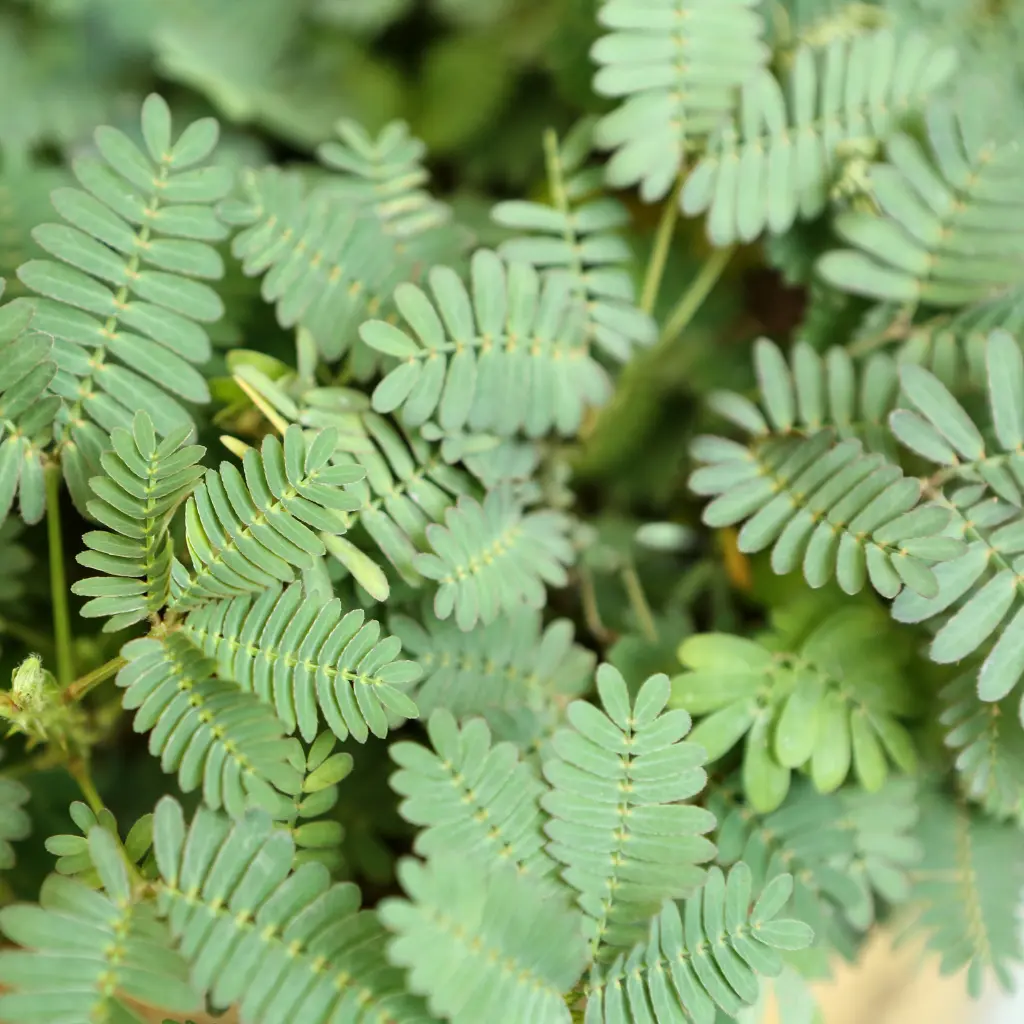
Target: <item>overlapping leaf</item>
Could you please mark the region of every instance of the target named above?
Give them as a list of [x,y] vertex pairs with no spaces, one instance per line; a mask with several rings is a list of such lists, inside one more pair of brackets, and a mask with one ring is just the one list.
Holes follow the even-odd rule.
[[101,158],[81,157],[72,166],[80,188],[57,189],[51,199],[66,224],[43,224],[32,233],[40,246],[61,261],[31,260],[18,269],[20,281],[40,296],[33,326],[52,335],[58,372],[50,387],[67,402],[69,436],[74,439],[74,423],[85,417],[108,431],[130,426],[133,413],[144,408],[161,434],[191,422],[182,402],[208,402],[208,387],[197,367],[210,357],[210,342],[203,325],[218,320],[224,303],[206,281],[223,276],[223,260],[211,245],[227,235],[211,208],[231,187],[231,174],[226,168],[203,166],[217,143],[218,124],[210,118],[197,121],[172,142],[170,112],[161,97],[152,94],[143,105],[142,122],[145,153],[120,130],[104,126],[96,130],[95,142]]
[[924,852],[910,895],[919,912],[911,927],[928,933],[928,946],[941,956],[940,969],[945,975],[967,968],[967,988],[973,997],[979,997],[990,972],[1004,990],[1012,990],[1015,967],[1024,960],[1018,932],[1018,903],[1024,884],[1024,867],[1017,824],[996,822],[955,803],[933,791],[923,795],[917,834]]
[[[793,344],[788,360],[778,346],[763,336],[754,343],[754,365],[758,383],[758,403],[736,392],[715,391],[708,397],[709,408],[755,440],[778,436],[808,436],[830,427],[840,439],[859,438],[869,450],[890,453],[894,450],[885,419],[896,404],[899,387],[896,364],[886,355],[874,354],[859,366],[844,348],[831,347],[822,356],[803,340]],[[704,451],[728,450],[719,442],[701,437],[694,442],[694,454],[703,461],[723,461],[704,457]]]
[[746,795],[754,810],[765,814],[778,808],[787,797],[793,769],[808,773],[819,792],[830,793],[843,784],[852,769],[865,789],[874,793],[885,784],[890,760],[906,773],[915,770],[916,758],[913,742],[902,721],[914,714],[916,702],[908,681],[908,660],[897,644],[881,642],[887,624],[879,611],[865,608],[842,608],[819,624],[792,654],[776,645],[721,633],[697,634],[683,641],[678,654],[687,671],[673,679],[671,704],[702,718],[692,734],[692,741],[704,747],[711,761],[718,760],[742,740],[744,745],[742,778]]
[[779,917],[793,890],[793,878],[787,874],[776,874],[754,901],[754,881],[749,867],[742,862],[733,866],[726,877],[718,867],[710,868],[705,886],[686,902],[682,913],[675,902],[666,901],[660,914],[652,921],[648,941],[639,943],[627,954],[621,954],[605,971],[595,970],[589,979],[585,1024],[644,1024],[649,1021],[692,1021],[696,1024],[714,1024],[719,1009],[733,1018],[745,1007],[755,1004],[760,990],[758,977],[776,977],[783,969],[782,951],[805,949],[815,938],[811,928],[801,921]]
[[451,216],[448,207],[438,201],[423,187],[429,180],[429,174],[423,165],[427,149],[422,141],[411,135],[407,123],[400,121],[389,122],[374,139],[358,122],[345,118],[335,124],[336,139],[318,146],[317,155],[323,165],[338,173],[322,186],[324,192],[339,196],[370,212],[393,235],[399,238],[412,238],[446,223]]
[[608,182],[618,188],[639,184],[642,199],[650,203],[668,194],[693,144],[709,134],[734,104],[734,91],[768,62],[768,51],[762,39],[763,19],[753,10],[756,0],[609,0],[598,9],[598,22],[609,31],[592,47],[591,56],[599,66],[593,88],[599,95],[624,98],[622,104],[598,123],[595,137],[602,148],[616,149],[607,170]]
[[179,788],[186,793],[200,789],[205,803],[214,809],[223,807],[234,816],[241,815],[250,802],[250,790],[263,784],[290,794],[300,791],[302,776],[290,762],[294,741],[285,740],[283,725],[266,705],[233,683],[213,677],[216,664],[180,632],[158,639],[150,637],[131,641],[121,649],[128,663],[117,675],[117,685],[125,691],[121,702],[126,709],[137,709],[133,724],[135,732],[150,732],[149,748],[166,772],[177,772]]
[[718,861],[724,865],[745,861],[754,873],[755,887],[762,886],[781,873],[792,873],[795,882],[790,913],[811,926],[818,943],[827,943],[852,960],[859,948],[859,934],[869,929],[877,917],[879,899],[891,904],[903,903],[909,898],[912,872],[922,857],[921,847],[912,832],[918,817],[917,788],[910,779],[891,780],[880,792],[871,795],[850,787],[828,797],[816,792],[808,780],[797,780],[781,808],[765,816],[733,801],[726,787],[721,788],[708,804],[721,820],[715,838],[719,848]]
[[272,435],[265,436],[260,450],[248,448],[242,461],[242,472],[226,461],[217,472],[210,469],[185,506],[186,541],[192,565],[191,573],[176,559],[172,566],[171,607],[184,611],[210,600],[254,593],[295,579],[297,569],[312,568],[314,558],[327,552],[319,533],[340,534],[348,527],[344,513],[354,511],[360,503],[342,487],[365,476],[362,467],[328,465],[337,443],[336,432],[328,428],[308,439],[297,425],[290,425],[285,433],[283,444]]
[[581,696],[592,677],[594,654],[573,641],[574,628],[569,620],[561,619],[543,628],[539,611],[525,607],[514,608],[488,625],[479,625],[466,633],[450,621],[442,622],[427,611],[421,624],[402,614],[390,619],[390,627],[401,640],[404,649],[417,660],[424,674],[413,696],[422,714],[428,715],[438,708],[445,708],[457,717],[481,714],[493,728],[502,721],[502,713],[522,708],[542,709],[553,700]]
[[124,996],[147,1002],[157,1001],[167,1012],[188,1013],[200,1010],[200,1000],[190,984],[186,963],[173,948],[167,928],[156,916],[151,905],[132,902],[131,881],[115,838],[98,825],[89,832],[88,846],[106,891],[96,892],[81,882],[57,875],[50,876],[42,886],[39,905],[14,904],[0,911],[0,928],[22,948],[0,952],[0,979],[9,990],[0,997],[0,1014],[13,1024],[28,1024],[42,1020],[135,1020],[120,997]]
[[744,77],[739,112],[716,131],[706,152],[687,178],[679,200],[685,214],[708,213],[707,234],[715,246],[754,239],[766,230],[776,235],[788,229],[797,220],[817,217],[825,207],[829,186],[845,152],[855,152],[855,146],[889,137],[907,114],[919,110],[929,96],[949,80],[956,67],[955,50],[937,47],[921,34],[899,36],[888,28],[847,38],[837,38],[821,49],[807,44],[796,49],[784,88],[767,69]]
[[437,582],[433,612],[443,621],[453,614],[460,629],[470,630],[479,622],[485,625],[495,621],[501,613],[511,611],[525,603],[528,607],[541,608],[546,602],[545,586],[563,586],[567,581],[565,567],[571,563],[574,555],[568,535],[568,519],[564,514],[548,509],[527,512],[517,502],[509,486],[489,491],[482,504],[465,496],[446,512],[444,525],[430,524],[425,533],[433,553],[417,555],[413,565],[422,575]]
[[[52,439],[52,423],[59,409],[60,400],[52,396],[43,397],[56,372],[56,365],[52,357],[53,339],[30,328],[32,317],[32,307],[22,300],[0,306],[0,526],[4,521],[18,496],[20,516],[27,523],[36,523],[45,513],[45,495],[43,451]],[[0,278],[0,299],[4,292],[4,282]]]
[[295,848],[289,833],[274,828],[268,814],[251,811],[237,824],[202,807],[187,826],[179,803],[166,796],[157,806],[154,821],[154,847],[160,874],[156,902],[190,967],[192,986],[218,1010],[236,1004],[242,1024],[276,1024],[285,1020],[314,1024],[357,1024],[375,1016],[400,1024],[429,1024],[432,1020],[420,1000],[406,992],[402,972],[388,965],[384,957],[385,935],[374,914],[359,910],[360,893],[352,883],[333,884],[324,865],[310,862],[292,871]]
[[879,212],[852,211],[841,213],[835,219],[835,230],[850,247],[829,253],[819,261],[818,272],[835,288],[872,298],[953,307],[988,298],[1002,287],[1022,284],[1019,256],[1024,236],[1017,224],[1024,202],[1024,174],[1020,171],[1018,132],[988,129],[985,119],[991,115],[974,101],[957,105],[947,100],[934,100],[927,109],[928,151],[909,135],[896,133],[886,146],[887,162],[871,166],[868,186]]
[[998,819],[1015,818],[1020,821],[1024,814],[1024,729],[1010,699],[992,703],[978,702],[975,677],[970,672],[948,685],[941,695],[946,705],[938,720],[947,730],[944,743],[956,752],[955,766],[961,778],[964,792],[989,814]]
[[939,664],[956,663],[976,653],[985,657],[978,674],[978,695],[985,701],[1000,701],[1012,691],[1024,673],[1024,655],[1020,639],[1024,626],[1017,566],[1024,565],[1024,461],[1019,448],[1024,436],[1024,358],[1015,340],[999,330],[990,336],[986,350],[989,419],[984,433],[938,379],[921,367],[906,366],[901,369],[902,390],[911,408],[898,410],[891,417],[892,430],[904,445],[941,467],[935,481],[949,481],[945,503],[953,515],[946,532],[966,542],[965,553],[935,570],[939,590],[929,597],[904,595],[892,607],[897,622],[914,623],[935,620],[938,626],[929,656]]
[[401,642],[397,637],[381,636],[381,626],[358,609],[342,613],[341,600],[310,591],[298,581],[283,589],[273,584],[257,597],[246,595],[201,606],[189,614],[182,632],[215,661],[220,678],[231,680],[272,707],[286,732],[298,731],[309,742],[315,738],[321,716],[336,736],[365,742],[370,733],[382,738],[394,722],[418,716],[416,703],[403,691],[422,674],[416,662],[400,660]]
[[553,431],[568,435],[578,430],[586,407],[603,403],[611,390],[607,373],[592,356],[571,281],[565,274],[542,277],[527,263],[505,264],[493,251],[478,250],[471,261],[471,288],[449,267],[433,267],[428,276],[431,296],[415,285],[406,282],[395,289],[394,302],[407,326],[401,329],[381,320],[370,320],[359,329],[364,343],[398,362],[373,392],[373,407],[381,413],[401,409],[405,422],[417,427],[435,416],[444,431],[469,430],[506,436],[521,432],[536,438]]
[[380,919],[396,935],[388,945],[388,960],[408,969],[407,982],[411,990],[425,996],[432,1011],[455,1024],[473,1024],[487,1020],[529,1021],[533,1024],[570,1024],[571,1017],[563,995],[577,981],[587,961],[579,913],[551,895],[532,878],[518,874],[510,865],[488,866],[473,858],[463,860],[447,855],[424,862],[407,859],[398,865],[399,880],[409,899],[385,899],[378,908]]
[[621,673],[606,663],[598,668],[597,683],[603,711],[584,701],[575,701],[568,707],[568,726],[553,737],[553,756],[543,764],[544,775],[553,788],[540,802],[552,818],[546,827],[550,855],[565,865],[563,877],[576,891],[587,920],[587,933],[593,950],[616,951],[634,944],[666,898],[677,899],[693,894],[705,878],[700,864],[714,857],[714,847],[704,836],[714,825],[714,817],[704,809],[682,803],[700,793],[706,782],[704,750],[682,738],[690,731],[691,717],[683,710],[665,710],[670,691],[666,675],[650,676],[632,702]]
[[608,355],[622,362],[629,358],[635,346],[651,344],[656,338],[656,327],[651,317],[636,308],[633,280],[627,268],[633,255],[625,240],[614,230],[629,224],[628,210],[616,199],[600,196],[601,170],[581,167],[590,151],[591,124],[585,122],[560,145],[552,132],[545,137],[551,205],[521,200],[503,201],[494,206],[491,217],[500,224],[530,234],[503,242],[497,251],[506,259],[567,275],[576,298],[585,306],[584,335]]
[[420,268],[452,258],[461,248],[460,234],[449,226],[449,210],[422,188],[429,176],[422,166],[423,146],[400,121],[389,123],[375,140],[348,118],[336,123],[337,139],[319,146],[318,155],[326,168],[337,172],[309,190],[301,175],[272,167],[243,174],[243,197],[221,205],[224,219],[241,229],[231,244],[247,275],[263,275],[262,294],[266,301],[275,303],[279,322],[287,328],[299,324],[311,332],[323,357],[333,360],[348,352],[356,340],[356,328],[367,318],[391,314],[394,287],[417,276]]
[[96,497],[86,505],[90,516],[109,529],[87,532],[82,538],[88,550],[76,556],[79,563],[104,574],[75,581],[72,592],[90,598],[80,612],[85,617],[108,617],[103,631],[114,632],[161,610],[169,598],[173,550],[168,528],[171,517],[204,474],[198,462],[206,450],[202,446],[185,444],[192,432],[190,425],[172,431],[166,438],[158,439],[148,414],[138,411],[133,419],[131,430],[116,427],[110,437],[111,450],[104,453],[100,461],[105,475],[89,481]]
[[[425,532],[430,523],[440,523],[459,495],[469,493],[471,484],[464,472],[446,463],[437,447],[409,431],[396,429],[385,417],[368,412],[348,418],[347,431],[339,431],[339,443],[332,458],[332,466],[362,467],[366,477],[349,485],[348,493],[361,504],[346,516],[346,521],[360,527],[405,580],[414,584],[423,582],[415,567],[416,556],[426,549]],[[323,418],[318,416],[307,411],[302,418],[306,421]],[[331,553],[341,557],[336,547]]]
[[921,503],[922,482],[904,476],[900,468],[878,454],[864,454],[860,440],[851,438],[835,444],[829,432],[823,430],[808,439],[770,438],[750,448],[719,438],[702,438],[695,444],[695,455],[707,464],[693,473],[689,486],[699,494],[716,496],[703,512],[703,522],[713,528],[743,524],[738,540],[739,551],[753,553],[772,547],[771,564],[775,573],[786,574],[799,568],[811,587],[821,587],[834,576],[842,589],[850,595],[860,592],[867,581],[883,596],[893,598],[904,588],[923,595],[935,595],[940,588],[932,566],[957,557],[963,550],[962,542],[941,534],[950,521],[950,512],[934,502]]
[[487,867],[512,863],[520,873],[540,881],[557,866],[545,852],[544,819],[538,800],[545,788],[531,767],[522,761],[512,743],[492,743],[489,729],[483,719],[472,719],[460,728],[451,712],[439,707],[428,719],[427,730],[433,751],[413,741],[393,742],[388,753],[400,768],[390,776],[390,785],[403,799],[398,809],[403,818],[421,828],[412,848],[420,857],[459,860],[466,856],[479,859]]

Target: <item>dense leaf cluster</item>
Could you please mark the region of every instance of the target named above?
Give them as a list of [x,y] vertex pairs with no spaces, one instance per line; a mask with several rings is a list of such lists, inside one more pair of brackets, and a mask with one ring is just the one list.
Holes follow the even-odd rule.
[[812,984],[896,915],[978,994],[990,975],[1007,987],[1023,954],[1015,926],[1024,873],[1024,264],[1020,13],[951,0],[940,18],[904,0],[430,0],[24,0],[0,12],[0,655],[12,685],[1,692],[0,898],[0,1020],[87,1024],[235,1009],[243,1024],[709,1024],[759,1021],[771,994],[788,1024],[814,1019]]

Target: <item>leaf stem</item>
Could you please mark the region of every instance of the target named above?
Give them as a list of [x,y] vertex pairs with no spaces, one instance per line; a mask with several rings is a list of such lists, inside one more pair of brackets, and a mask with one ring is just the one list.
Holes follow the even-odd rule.
[[679,214],[679,195],[684,179],[681,172],[663,208],[646,271],[638,308],[649,315],[654,310],[663,276],[672,239]]
[[635,566],[630,561],[621,570],[621,576],[627,592],[632,609],[639,623],[642,633],[649,642],[657,642],[659,637],[654,617]]
[[74,661],[64,557],[60,511],[60,496],[61,474],[59,463],[51,461],[45,470],[47,530],[50,585],[56,653],[56,676],[62,688],[69,686],[74,677]]
[[63,698],[65,702],[77,701],[81,699],[94,688],[118,672],[128,661],[123,657],[117,656],[71,683],[64,689]]
[[648,354],[655,358],[667,349],[687,327],[719,279],[737,247],[733,245],[714,250],[668,317],[660,338],[656,346]]
[[79,786],[94,814],[98,815],[106,808],[95,786],[87,761],[82,757],[78,757],[67,762],[67,769],[69,773]]

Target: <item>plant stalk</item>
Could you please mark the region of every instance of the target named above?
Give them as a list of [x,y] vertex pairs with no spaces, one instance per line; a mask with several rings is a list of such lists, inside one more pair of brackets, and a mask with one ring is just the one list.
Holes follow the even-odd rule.
[[50,586],[56,654],[56,677],[62,688],[69,686],[74,678],[74,658],[69,609],[60,513],[60,495],[61,471],[58,462],[50,462],[45,471],[47,528]]
[[655,620],[638,574],[634,565],[630,562],[621,569],[621,576],[632,608],[645,639],[651,642],[657,642],[659,637]]
[[105,806],[95,786],[87,762],[83,757],[71,759],[67,764],[67,769],[69,773],[79,786],[91,810],[98,816]]
[[679,194],[684,180],[681,172],[663,209],[645,275],[638,308],[651,315],[655,307],[679,213]]
[[65,702],[78,701],[107,679],[116,674],[128,661],[123,657],[117,656],[78,679],[65,688],[63,695]]
[[650,356],[655,357],[666,351],[687,327],[719,279],[737,247],[733,245],[721,249],[717,249],[712,253],[668,317],[660,338],[656,346],[650,350]]

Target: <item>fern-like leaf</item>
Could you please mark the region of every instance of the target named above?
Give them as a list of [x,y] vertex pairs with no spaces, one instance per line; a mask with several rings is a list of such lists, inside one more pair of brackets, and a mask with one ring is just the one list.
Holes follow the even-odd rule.
[[734,801],[727,786],[720,788],[708,805],[720,818],[717,834],[718,860],[723,866],[745,861],[754,873],[756,888],[782,873],[793,873],[794,887],[791,913],[812,927],[818,942],[826,942],[851,960],[859,950],[858,934],[867,930],[876,919],[878,897],[893,905],[909,899],[912,872],[922,857],[921,847],[912,833],[918,818],[917,789],[910,779],[891,780],[881,792],[869,795],[858,789],[844,789],[832,796],[819,795],[805,779],[796,781],[781,809],[764,816]]
[[251,811],[236,824],[202,807],[187,826],[179,803],[165,796],[157,806],[154,818],[154,845],[161,878],[157,891],[158,907],[190,964],[192,984],[219,1010],[237,1003],[242,1024],[277,1024],[282,1021],[353,1024],[376,1017],[399,1024],[430,1024],[431,1019],[419,999],[406,993],[403,973],[385,963],[383,946],[387,937],[372,913],[359,911],[360,893],[352,883],[333,884],[324,865],[308,862],[292,872],[295,846],[287,832],[275,829],[266,813]]
[[844,149],[862,141],[885,139],[908,113],[919,110],[928,96],[949,80],[956,67],[956,54],[951,48],[937,48],[922,35],[898,36],[887,28],[849,39],[834,39],[823,51],[811,46],[800,47],[794,55],[785,90],[767,69],[745,78],[738,115],[715,132],[706,152],[688,177],[680,198],[683,212],[692,215],[708,212],[708,238],[717,246],[754,239],[766,229],[775,235],[789,229],[797,219],[812,219],[822,212],[828,197],[828,188]]
[[[51,425],[61,403],[54,397],[43,397],[57,370],[52,357],[52,338],[30,329],[32,310],[25,302],[14,301],[0,307],[0,526],[5,520],[17,496],[21,518],[28,523],[38,522],[45,512],[45,495],[43,450],[52,439]],[[0,278],[0,298],[4,292],[4,282]]]
[[45,843],[46,850],[56,857],[55,870],[60,875],[73,878],[95,889],[103,886],[103,879],[97,869],[88,837],[96,826],[105,829],[120,846],[120,851],[130,865],[146,878],[153,877],[147,857],[152,847],[152,814],[145,814],[133,824],[122,843],[117,820],[105,806],[97,815],[84,802],[76,801],[69,806],[69,815],[81,834],[60,834],[48,837]]
[[385,126],[377,138],[372,138],[361,125],[349,119],[341,119],[334,125],[337,138],[318,147],[317,156],[323,165],[338,173],[322,186],[325,193],[342,197],[372,214],[388,233],[398,238],[411,239],[445,223],[450,219],[450,208],[435,199],[422,186],[429,181],[429,173],[422,164],[427,150],[422,141],[412,136],[406,122],[394,121]]
[[[339,425],[339,442],[332,459],[332,465],[361,467],[366,477],[349,485],[348,493],[360,503],[358,508],[346,515],[346,522],[360,527],[405,580],[415,586],[423,581],[415,567],[415,558],[425,547],[425,531],[429,523],[441,522],[457,497],[470,492],[471,482],[458,468],[447,465],[437,448],[411,432],[397,429],[385,418],[370,411],[354,416],[348,416],[343,428]],[[304,412],[303,421],[327,419],[321,407],[319,416]]]
[[298,731],[308,741],[315,739],[320,715],[339,739],[352,738],[365,743],[370,733],[383,738],[393,721],[418,717],[416,703],[403,691],[422,674],[415,662],[398,660],[402,644],[397,637],[381,637],[380,625],[358,609],[343,614],[339,598],[328,600],[297,582],[284,589],[272,585],[255,599],[249,595],[203,605],[188,616],[182,632],[217,662],[218,673],[273,707],[286,732]]
[[994,822],[936,793],[923,794],[918,836],[925,855],[916,875],[910,898],[920,912],[912,927],[927,932],[929,947],[941,956],[940,970],[947,975],[967,968],[967,987],[974,999],[980,997],[987,972],[991,972],[1004,990],[1013,989],[1014,966],[1024,961],[1018,931],[1018,900],[1024,888],[1024,862],[1020,849],[1020,832],[1015,824]]
[[715,528],[744,523],[738,537],[739,550],[750,553],[772,548],[771,563],[773,571],[783,575],[800,567],[807,582],[817,589],[834,577],[847,594],[859,593],[867,580],[883,597],[895,597],[903,588],[932,597],[940,590],[932,565],[957,557],[964,548],[956,538],[939,536],[950,520],[950,512],[933,502],[921,503],[922,484],[879,455],[866,455],[856,438],[833,444],[830,434],[823,431],[806,440],[770,439],[752,449],[719,438],[700,439],[694,454],[711,464],[694,471],[689,486],[699,494],[716,496],[703,512],[703,522]]
[[[845,348],[833,347],[820,355],[807,342],[799,341],[791,348],[788,363],[781,349],[765,337],[755,341],[753,357],[758,386],[757,402],[735,392],[715,391],[709,397],[708,406],[755,442],[772,437],[809,436],[831,427],[840,439],[859,438],[870,451],[878,451],[891,456],[895,449],[886,420],[896,403],[899,387],[897,368],[892,358],[876,352],[859,368]],[[704,446],[712,447],[714,443],[698,437],[693,447],[699,458]]]
[[293,741],[286,741],[282,724],[265,704],[232,683],[214,677],[215,663],[181,633],[173,633],[161,639],[147,638],[131,641],[121,650],[128,663],[117,675],[117,685],[125,690],[122,702],[125,709],[138,709],[133,724],[136,732],[150,732],[149,751],[160,758],[164,772],[176,771],[182,793],[201,788],[204,800],[212,808],[224,807],[233,817],[243,813],[249,801],[249,790],[261,782],[289,794],[300,791],[302,776],[290,762]]
[[714,826],[714,816],[702,808],[681,803],[702,791],[706,780],[703,749],[684,740],[692,721],[683,710],[664,711],[671,690],[666,675],[653,676],[645,682],[632,703],[622,674],[606,663],[598,668],[597,683],[603,711],[584,701],[573,702],[568,709],[569,726],[553,737],[554,757],[543,764],[543,772],[553,790],[542,798],[542,806],[553,817],[547,826],[550,855],[566,865],[562,876],[578,892],[592,948],[631,946],[665,899],[691,895],[703,881],[704,871],[697,866],[714,856],[714,846],[702,835]]
[[29,1024],[43,1020],[92,1021],[134,1021],[120,996],[155,1004],[170,1012],[191,1013],[202,1007],[190,984],[185,961],[174,951],[168,929],[154,914],[152,905],[133,903],[130,879],[115,838],[101,826],[89,830],[88,847],[107,891],[94,891],[79,881],[55,875],[45,880],[40,893],[40,905],[15,904],[0,911],[0,927],[21,949],[0,952],[0,981],[13,990],[0,995],[0,1015],[12,1024]]
[[196,366],[210,358],[210,341],[201,324],[217,321],[224,311],[221,299],[206,282],[223,276],[223,260],[211,245],[227,235],[211,208],[231,187],[231,171],[222,167],[201,167],[216,145],[219,128],[211,118],[194,122],[172,143],[170,113],[164,100],[152,94],[142,107],[144,153],[123,132],[107,127],[98,128],[94,139],[102,160],[82,157],[72,165],[81,189],[57,189],[52,196],[55,207],[68,224],[39,226],[32,235],[41,247],[62,262],[31,260],[18,269],[20,280],[39,296],[34,327],[55,336],[54,356],[59,369],[51,387],[66,402],[69,437],[77,419],[93,420],[108,432],[117,427],[129,428],[134,411],[147,410],[160,434],[190,423],[190,415],[178,401],[209,402],[209,388]]
[[171,608],[186,610],[210,600],[262,591],[281,582],[292,582],[296,569],[312,568],[314,557],[327,553],[318,531],[334,534],[343,533],[348,525],[343,513],[354,511],[359,502],[341,488],[365,475],[361,467],[328,465],[337,441],[336,432],[327,428],[310,439],[294,424],[286,430],[283,444],[270,434],[264,438],[260,452],[250,448],[244,453],[242,473],[233,464],[223,463],[218,471],[210,470],[188,500],[185,512],[186,540],[193,568],[191,574],[176,560],[172,569]]
[[591,680],[595,655],[573,641],[573,624],[564,618],[542,628],[540,612],[526,607],[513,608],[489,625],[479,625],[466,633],[451,622],[442,622],[427,611],[421,624],[401,614],[390,619],[390,627],[401,640],[404,649],[416,658],[424,674],[413,696],[423,716],[443,707],[459,718],[481,714],[493,728],[502,712],[523,708],[540,709],[558,698],[581,696]]
[[733,866],[726,877],[718,867],[710,868],[705,886],[686,902],[682,915],[676,903],[667,901],[651,924],[648,938],[620,956],[604,971],[594,970],[588,982],[585,1024],[644,1024],[649,1021],[692,1021],[696,1024],[715,1024],[717,1007],[732,1017],[756,1002],[760,989],[758,977],[775,978],[784,968],[780,951],[801,950],[811,944],[814,934],[805,922],[779,917],[794,887],[790,874],[775,875],[754,902],[753,876],[748,866],[741,862]]
[[945,706],[939,720],[947,729],[945,744],[957,752],[955,766],[960,775],[966,795],[996,819],[1024,818],[1024,729],[1010,699],[992,703],[979,703],[974,674],[966,674],[948,685],[942,693]]
[[80,612],[85,617],[109,617],[102,629],[112,633],[161,610],[169,598],[173,552],[168,527],[171,516],[204,474],[198,462],[206,450],[202,446],[184,444],[193,430],[188,426],[175,430],[162,440],[157,438],[151,419],[143,412],[137,412],[130,430],[115,428],[110,437],[111,450],[104,453],[100,461],[105,474],[89,482],[96,497],[86,505],[92,518],[109,528],[105,531],[91,531],[82,536],[88,550],[76,556],[78,563],[105,574],[76,581],[72,592],[90,598]]
[[461,235],[449,226],[450,211],[421,188],[428,178],[422,163],[424,148],[402,122],[392,122],[374,139],[348,119],[336,123],[337,140],[320,145],[317,153],[325,167],[337,172],[309,191],[301,175],[272,168],[243,174],[243,197],[221,205],[223,219],[241,228],[231,246],[248,276],[263,275],[262,296],[276,305],[278,321],[286,328],[299,324],[311,332],[323,357],[331,361],[344,355],[357,340],[356,327],[369,317],[391,315],[391,297],[396,285],[416,278],[420,267],[450,260],[462,247]]
[[504,1020],[529,1021],[533,1024],[570,1024],[571,1017],[563,996],[577,981],[587,961],[579,915],[532,880],[506,865],[489,868],[473,858],[464,861],[448,855],[423,863],[410,859],[399,863],[398,877],[409,899],[384,899],[378,911],[384,925],[396,934],[388,946],[389,960],[408,968],[408,987],[427,997],[431,1010],[454,1024]]
[[928,152],[910,135],[894,134],[886,146],[887,162],[871,166],[868,188],[879,212],[852,211],[838,214],[834,228],[850,248],[827,253],[818,263],[819,273],[835,288],[879,299],[955,307],[987,298],[1002,288],[1023,283],[1018,257],[1023,237],[1016,223],[1024,206],[1024,177],[1021,172],[1017,132],[987,132],[983,119],[989,113],[977,107],[967,110],[945,100],[933,102],[927,109]]
[[437,708],[427,721],[427,730],[433,750],[405,740],[392,744],[388,753],[400,768],[390,778],[390,786],[404,798],[398,809],[402,817],[421,828],[414,843],[414,852],[428,859],[476,857],[489,866],[510,863],[521,873],[540,880],[556,868],[544,849],[543,817],[538,800],[545,788],[530,766],[520,760],[515,747],[508,743],[493,743],[486,722],[475,718],[460,728],[451,712]]
[[552,510],[524,511],[506,486],[488,493],[482,504],[465,496],[446,512],[444,525],[432,524],[425,531],[432,553],[417,555],[414,567],[424,576],[438,582],[433,611],[441,621],[454,614],[459,628],[468,631],[480,622],[486,625],[522,604],[539,609],[547,602],[544,584],[563,587],[568,579],[564,568],[574,560],[566,515]]
[[873,793],[886,783],[889,759],[907,774],[916,769],[916,754],[911,736],[899,719],[911,716],[918,708],[908,681],[908,661],[897,642],[883,642],[887,623],[875,608],[842,608],[816,627],[792,654],[778,649],[778,645],[724,634],[697,634],[683,641],[678,654],[687,671],[673,679],[671,704],[702,718],[690,739],[706,749],[709,761],[718,760],[745,738],[743,780],[745,794],[755,810],[765,814],[778,808],[787,797],[794,768],[808,772],[819,792],[832,792],[845,782],[852,767],[864,788]]
[[988,339],[986,357],[988,372],[988,417],[984,432],[937,378],[919,366],[904,366],[901,370],[902,391],[911,408],[897,410],[891,417],[892,430],[903,444],[941,467],[932,479],[936,485],[946,482],[949,495],[942,500],[952,514],[947,533],[966,542],[964,554],[936,569],[937,591],[931,595],[901,597],[892,608],[897,622],[914,623],[935,620],[938,627],[929,656],[940,664],[952,664],[977,653],[984,656],[978,675],[978,695],[985,701],[1000,701],[1016,687],[1024,672],[1020,638],[1024,630],[1018,570],[1024,563],[1024,456],[1020,453],[1024,434],[1024,358],[1015,340],[999,330]]
[[598,20],[609,32],[596,42],[590,53],[599,66],[593,85],[599,95],[625,98],[624,103],[598,123],[595,137],[602,148],[616,149],[607,170],[608,183],[618,188],[639,184],[641,199],[650,203],[668,194],[694,142],[709,134],[733,106],[735,89],[766,64],[769,52],[762,39],[763,19],[753,9],[756,0],[610,0],[599,7]]
[[404,421],[415,427],[436,416],[443,430],[453,432],[463,429],[506,436],[522,431],[534,438],[554,431],[567,435],[579,429],[586,406],[602,404],[611,390],[607,373],[591,355],[583,329],[583,313],[573,300],[573,283],[564,275],[549,275],[543,279],[526,263],[505,264],[495,253],[482,249],[472,256],[470,290],[449,267],[434,267],[428,276],[433,299],[414,284],[404,283],[395,290],[394,300],[408,328],[402,329],[380,320],[371,320],[359,329],[364,343],[399,362],[373,392],[373,407],[381,413],[401,409]]
[[633,254],[624,240],[614,230],[629,223],[629,213],[618,200],[599,196],[601,171],[596,168],[580,169],[590,151],[590,125],[586,122],[560,146],[552,131],[544,135],[551,205],[519,200],[499,202],[492,211],[492,218],[502,225],[531,235],[511,239],[500,244],[498,253],[509,262],[521,262],[567,275],[576,299],[585,306],[584,332],[587,339],[617,361],[627,361],[635,347],[653,343],[658,333],[651,317],[636,308],[633,280],[627,268]]

